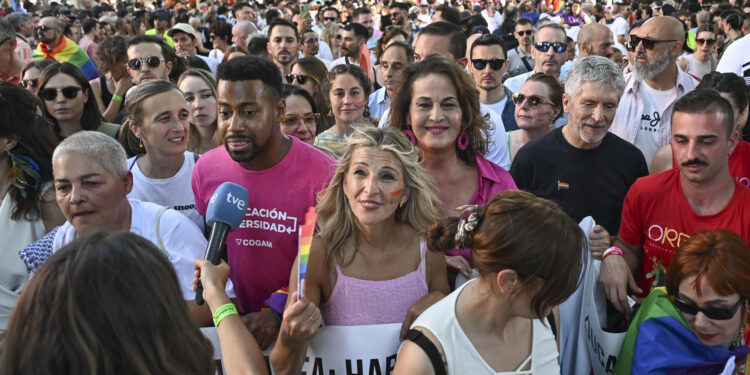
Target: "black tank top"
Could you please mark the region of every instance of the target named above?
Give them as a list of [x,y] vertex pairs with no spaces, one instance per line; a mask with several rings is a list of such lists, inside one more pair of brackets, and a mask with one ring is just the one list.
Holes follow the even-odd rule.
[[108,107],[112,99],[112,94],[108,89],[105,75],[103,75],[99,77],[99,81],[101,89],[101,98],[105,109]]

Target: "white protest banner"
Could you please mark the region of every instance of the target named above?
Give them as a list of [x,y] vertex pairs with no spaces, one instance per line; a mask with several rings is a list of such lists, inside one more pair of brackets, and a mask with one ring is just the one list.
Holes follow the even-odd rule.
[[[400,344],[399,337],[401,323],[360,326],[335,326],[321,327],[310,343],[303,368],[299,375],[390,375],[395,367],[396,357]],[[215,348],[214,359],[221,360],[218,336],[214,327],[201,329],[205,336],[211,341]],[[267,364],[271,349],[264,351]]]
[[602,261],[590,258],[584,284],[583,304],[580,325],[579,340],[586,342],[586,347],[594,375],[612,374],[626,332],[614,333],[604,331],[602,322],[606,322],[606,297],[598,280]]

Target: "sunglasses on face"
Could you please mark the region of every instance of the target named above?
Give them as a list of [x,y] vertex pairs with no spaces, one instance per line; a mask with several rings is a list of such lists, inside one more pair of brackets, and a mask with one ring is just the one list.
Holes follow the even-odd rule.
[[307,113],[303,115],[291,114],[284,116],[282,119],[283,124],[287,126],[297,126],[301,121],[306,125],[311,127],[316,125],[317,121],[320,117],[320,113],[314,113],[310,112],[312,113]]
[[336,17],[323,17],[324,21],[335,21],[336,19]]
[[314,44],[318,43],[318,39],[316,38],[311,38],[303,41],[304,44]]
[[634,49],[642,42],[645,49],[650,50],[654,49],[656,43],[667,42],[673,42],[677,40],[658,40],[646,38],[642,38],[631,34],[630,39],[630,43]]
[[698,312],[702,312],[707,318],[715,320],[726,320],[731,319],[742,305],[744,301],[741,297],[733,307],[717,307],[701,308],[690,302],[684,301],[678,298],[674,298],[674,304],[676,309],[685,314],[695,316]]
[[482,59],[475,59],[471,61],[475,69],[480,70],[484,70],[489,63],[490,68],[494,70],[500,70],[503,66],[506,60],[502,59],[494,59],[490,60]]
[[62,92],[63,96],[68,99],[73,99],[77,97],[79,92],[83,88],[74,86],[67,86],[62,88],[48,88],[40,89],[38,93],[41,98],[46,101],[51,101],[56,99],[58,92]]
[[561,53],[565,51],[567,49],[567,45],[565,43],[561,43],[557,42],[556,43],[544,42],[538,42],[534,44],[535,48],[536,49],[541,52],[547,52],[552,46],[553,51],[557,53]]
[[532,35],[533,31],[534,30],[527,30],[523,31],[519,31],[515,33],[519,36],[524,36],[524,35],[528,36]]
[[530,107],[535,107],[541,104],[548,104],[553,105],[555,104],[540,96],[535,95],[531,95],[527,96],[519,93],[513,93],[512,96],[513,103],[520,107],[525,100]]
[[625,44],[626,50],[630,52],[634,52],[635,50],[635,45],[629,41],[628,40]]
[[708,39],[696,38],[695,40],[697,44],[704,45],[704,44],[709,45],[709,46],[714,44],[716,41],[716,39]]
[[25,88],[34,88],[37,86],[39,79],[31,79],[27,80],[22,80],[20,83],[21,86]]
[[150,67],[154,68],[158,67],[163,59],[156,56],[149,56],[145,58],[136,58],[132,59],[127,62],[127,66],[132,70],[140,70],[144,62]]
[[342,39],[342,35],[341,34],[337,34],[336,37],[337,40],[341,40]]
[[307,80],[310,76],[304,75],[287,74],[285,77],[288,84],[293,84],[295,80],[295,78],[299,85],[304,85]]

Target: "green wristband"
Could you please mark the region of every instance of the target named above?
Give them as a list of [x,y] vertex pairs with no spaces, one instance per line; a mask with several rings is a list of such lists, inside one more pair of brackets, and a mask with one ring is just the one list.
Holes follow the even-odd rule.
[[112,99],[110,99],[116,101],[120,102],[123,102],[124,98],[122,96],[116,95],[112,95]]
[[234,314],[238,315],[238,311],[233,303],[228,303],[219,307],[213,314],[213,318],[215,327],[218,327],[219,323],[226,317]]

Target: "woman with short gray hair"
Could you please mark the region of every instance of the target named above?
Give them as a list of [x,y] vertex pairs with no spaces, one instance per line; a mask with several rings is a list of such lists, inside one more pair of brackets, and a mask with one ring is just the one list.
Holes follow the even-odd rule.
[[[194,304],[192,285],[194,259],[202,257],[207,243],[201,231],[183,215],[173,210],[151,203],[126,197],[133,187],[133,175],[127,168],[125,151],[114,139],[102,133],[91,131],[80,131],[62,141],[53,154],[52,160],[56,200],[67,220],[63,225],[56,228],[19,253],[30,273],[35,272],[49,256],[79,236],[100,232],[132,232],[149,240],[168,256],[177,274],[183,295],[194,318],[199,322],[209,323],[210,318]],[[230,285],[228,291],[234,295]]]

